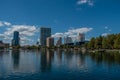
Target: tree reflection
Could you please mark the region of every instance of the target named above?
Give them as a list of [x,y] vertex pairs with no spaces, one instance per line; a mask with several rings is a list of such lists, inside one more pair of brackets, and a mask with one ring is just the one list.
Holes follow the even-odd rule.
[[116,64],[120,64],[120,53],[118,52],[107,52],[105,53],[101,52],[97,52],[95,53],[91,53],[89,54],[92,60],[96,62],[97,64],[104,63],[108,64],[109,65]]

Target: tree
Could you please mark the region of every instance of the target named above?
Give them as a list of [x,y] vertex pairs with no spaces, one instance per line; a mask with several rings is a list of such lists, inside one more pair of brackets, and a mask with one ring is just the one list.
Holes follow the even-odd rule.
[[88,44],[88,48],[93,49],[95,48],[94,43],[95,45],[95,38],[92,38]]
[[116,39],[114,41],[114,48],[120,49],[120,35],[119,33],[116,37]]
[[113,34],[107,36],[107,41],[109,45],[107,46],[112,49],[114,48],[114,45],[115,35]]
[[102,44],[102,48],[107,49],[108,48],[108,44],[107,39],[106,37],[103,37]]
[[95,43],[95,48],[97,49],[102,48],[102,36],[100,36],[96,38]]

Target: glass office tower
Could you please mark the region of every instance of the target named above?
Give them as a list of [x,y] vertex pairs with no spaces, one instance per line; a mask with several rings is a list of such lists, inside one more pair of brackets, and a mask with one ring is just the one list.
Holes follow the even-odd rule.
[[46,46],[46,39],[51,36],[51,28],[41,27],[40,30],[40,40],[41,46]]
[[19,40],[20,42],[19,33],[18,31],[14,31],[12,43],[12,46],[19,46],[20,45]]

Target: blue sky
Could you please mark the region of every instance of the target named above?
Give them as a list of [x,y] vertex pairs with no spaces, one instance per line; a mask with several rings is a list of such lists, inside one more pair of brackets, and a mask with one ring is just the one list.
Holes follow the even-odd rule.
[[119,6],[120,0],[0,0],[0,40],[2,40],[5,42],[10,42],[12,38],[12,32],[15,30],[17,30],[21,32],[21,42],[24,44],[34,44],[39,38],[39,28],[42,26],[51,27],[52,29],[52,33],[55,37],[57,33],[58,34],[63,34],[67,32],[70,32],[70,30],[77,30],[79,33],[78,29],[79,30],[86,33],[86,39],[90,39],[91,37],[95,37],[104,34],[104,35],[110,33],[119,33],[120,29],[120,4]]

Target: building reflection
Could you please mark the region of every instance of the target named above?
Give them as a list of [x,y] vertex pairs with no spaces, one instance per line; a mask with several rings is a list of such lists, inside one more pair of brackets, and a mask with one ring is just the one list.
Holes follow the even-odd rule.
[[57,49],[56,54],[57,52],[57,56],[58,64],[61,64],[62,62],[62,51],[63,50]]
[[63,52],[64,54],[64,61],[66,66],[70,68],[73,68],[75,66],[75,62],[73,60],[74,56],[73,52],[72,52],[69,50]]
[[71,68],[77,69],[78,68],[85,68],[86,67],[85,64],[85,54],[81,54],[83,53],[79,51],[72,52],[74,51],[71,51],[67,50],[69,51],[64,51],[64,55],[65,65],[66,63],[68,67]]
[[20,51],[18,50],[12,50],[12,55],[13,65],[14,69],[18,69],[19,65],[19,60],[20,62],[19,58],[20,60]]
[[80,68],[84,68],[85,66],[85,54],[83,54],[83,53],[79,51],[80,52],[76,52],[76,58],[77,66]]
[[42,50],[41,55],[40,68],[41,72],[46,72],[51,70],[52,62],[52,61],[54,57],[54,51],[50,50]]
[[3,57],[4,51],[0,51],[0,59]]

